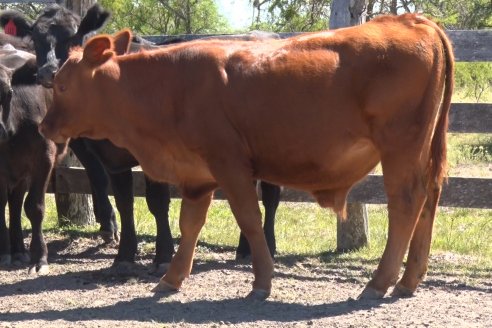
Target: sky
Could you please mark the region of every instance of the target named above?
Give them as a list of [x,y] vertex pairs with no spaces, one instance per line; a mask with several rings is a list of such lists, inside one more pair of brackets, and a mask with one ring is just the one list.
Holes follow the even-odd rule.
[[251,22],[252,12],[252,6],[250,5],[248,0],[216,0],[219,8],[220,13],[229,21],[230,26],[234,29],[240,29],[249,26]]

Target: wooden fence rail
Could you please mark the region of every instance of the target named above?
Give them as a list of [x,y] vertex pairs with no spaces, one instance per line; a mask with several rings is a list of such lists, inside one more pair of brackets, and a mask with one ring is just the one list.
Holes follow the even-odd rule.
[[[440,204],[442,206],[473,208],[492,208],[492,179],[483,178],[455,177],[450,177],[444,188]],[[492,133],[492,104],[453,103],[450,114],[450,123],[449,132],[462,133]],[[447,31],[454,45],[456,60],[468,62],[485,61],[492,61],[492,30],[481,30],[477,31]],[[57,167],[48,192],[77,193],[90,193],[91,189],[84,170],[80,168],[69,168]],[[381,175],[370,175],[353,188],[349,196],[349,202],[355,202],[373,204],[385,204],[386,198],[383,187],[383,180]],[[311,202],[315,200],[309,195],[296,190],[284,189],[281,197],[282,201],[301,202]],[[134,190],[135,196],[145,196],[145,183],[142,171],[134,171]],[[177,36],[147,36],[146,39],[155,42],[161,42]],[[197,39],[204,36],[198,35],[183,35],[179,38],[187,40]],[[177,190],[172,188],[172,197],[179,197]],[[223,195],[218,190],[215,199],[223,199]],[[280,37],[287,37],[296,33],[283,33]]]

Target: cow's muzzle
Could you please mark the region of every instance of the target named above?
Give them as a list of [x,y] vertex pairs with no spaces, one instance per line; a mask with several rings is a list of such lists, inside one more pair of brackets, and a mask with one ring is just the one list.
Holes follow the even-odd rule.
[[56,73],[58,69],[58,67],[48,64],[44,65],[38,69],[37,76],[37,83],[42,85],[42,86],[47,88],[51,88],[53,87],[54,79]]

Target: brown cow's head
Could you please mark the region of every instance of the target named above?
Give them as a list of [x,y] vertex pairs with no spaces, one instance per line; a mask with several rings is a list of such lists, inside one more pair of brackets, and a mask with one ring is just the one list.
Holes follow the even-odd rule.
[[98,120],[100,112],[104,108],[100,104],[102,100],[111,95],[101,93],[100,85],[95,80],[96,71],[103,70],[109,74],[119,74],[118,66],[113,60],[117,55],[121,55],[127,52],[130,44],[131,34],[129,30],[124,30],[112,36],[106,35],[96,36],[89,40],[83,50],[74,50],[56,75],[53,88],[54,92],[53,104],[41,124],[39,129],[44,136],[58,143],[64,143],[68,138],[87,137],[96,139],[105,138],[100,134]]

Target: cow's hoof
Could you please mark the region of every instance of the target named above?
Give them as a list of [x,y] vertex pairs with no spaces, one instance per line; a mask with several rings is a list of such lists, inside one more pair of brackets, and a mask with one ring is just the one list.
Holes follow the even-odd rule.
[[114,262],[110,269],[110,273],[114,275],[121,276],[129,276],[134,275],[136,274],[135,270],[136,268],[135,263],[127,261],[116,261],[118,262]]
[[170,263],[153,263],[150,268],[149,273],[151,275],[162,277],[167,271],[170,265]]
[[240,264],[247,264],[251,263],[251,256],[250,254],[246,254],[236,253],[236,256],[235,261]]
[[158,284],[158,285],[154,287],[151,291],[155,293],[174,293],[178,291],[180,289],[176,287],[162,279],[161,279]]
[[49,273],[49,265],[47,264],[32,264],[34,265],[30,265],[28,269],[28,274],[31,275],[45,275]]
[[370,300],[381,299],[384,297],[385,293],[377,290],[371,287],[368,286],[367,285],[357,299],[362,300]]
[[11,261],[12,259],[10,254],[3,254],[5,255],[0,255],[0,267],[6,267],[11,265],[12,261]]
[[105,244],[117,244],[119,241],[119,237],[118,232],[105,231],[101,230],[99,233],[102,239]]
[[411,297],[414,295],[414,291],[398,283],[394,288],[391,294],[391,296],[396,297],[401,297],[399,298],[407,297]]
[[17,266],[23,266],[29,263],[30,263],[30,258],[29,253],[25,252],[21,252],[13,254],[12,259],[12,265]]
[[263,301],[267,299],[270,295],[270,291],[261,289],[253,289],[246,297],[247,300],[259,301]]
[[38,265],[38,269],[37,271],[38,275],[44,275],[48,274],[50,270],[49,271],[49,267],[48,264],[43,264],[39,266]]

